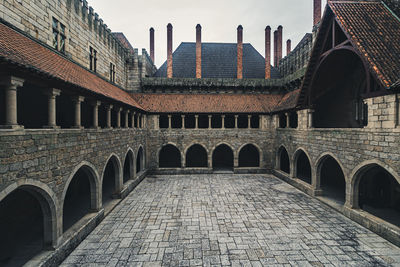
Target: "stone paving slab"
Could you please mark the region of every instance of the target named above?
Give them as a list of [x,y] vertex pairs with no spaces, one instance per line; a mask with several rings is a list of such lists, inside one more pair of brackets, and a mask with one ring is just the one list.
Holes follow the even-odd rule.
[[400,266],[400,249],[382,238],[271,175],[246,175],[213,174],[213,175],[149,176],[123,201],[102,222],[77,248],[63,263],[62,266]]

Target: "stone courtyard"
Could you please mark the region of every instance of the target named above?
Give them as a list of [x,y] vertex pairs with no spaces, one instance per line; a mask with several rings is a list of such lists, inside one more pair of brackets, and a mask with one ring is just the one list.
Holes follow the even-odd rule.
[[170,176],[149,176],[105,218],[103,222],[85,239],[63,263],[62,266],[92,265],[97,266],[217,266],[223,265],[238,266],[272,266],[276,265],[299,266],[400,266],[400,249],[387,241],[291,186],[270,175],[212,174],[214,175]]

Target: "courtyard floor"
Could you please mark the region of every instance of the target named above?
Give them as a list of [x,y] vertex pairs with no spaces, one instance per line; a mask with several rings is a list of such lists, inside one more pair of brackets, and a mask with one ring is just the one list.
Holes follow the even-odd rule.
[[97,266],[216,266],[224,265],[239,266],[272,266],[276,265],[299,266],[400,266],[400,249],[382,238],[271,175],[243,175],[215,174],[213,175],[161,176],[149,176],[105,218],[103,222],[84,240],[64,262],[62,266],[92,265]]

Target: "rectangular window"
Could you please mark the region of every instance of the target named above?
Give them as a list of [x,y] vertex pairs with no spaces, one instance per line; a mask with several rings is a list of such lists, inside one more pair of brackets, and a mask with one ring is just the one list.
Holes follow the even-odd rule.
[[114,83],[115,83],[115,65],[112,63],[110,63],[110,81]]
[[65,53],[65,49],[66,33],[65,25],[64,25],[58,21],[58,20],[53,17],[52,23],[53,37],[53,48],[63,53]]
[[90,70],[94,72],[98,71],[97,70],[97,51],[92,47],[90,47]]

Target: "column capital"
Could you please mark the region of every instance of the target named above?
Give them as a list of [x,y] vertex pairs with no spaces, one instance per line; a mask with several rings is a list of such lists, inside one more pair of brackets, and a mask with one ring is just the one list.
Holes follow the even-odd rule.
[[121,107],[115,107],[115,108],[117,112],[120,112],[124,109]]
[[97,107],[101,105],[101,101],[93,100],[94,101],[90,101],[90,105],[94,106],[98,106]]
[[172,115],[168,115],[168,118],[172,118]]
[[126,114],[129,114],[131,112],[128,108],[128,110],[126,110]]
[[221,115],[222,118],[225,118],[227,116],[225,115]]
[[111,104],[106,104],[105,106],[107,110],[109,110],[113,109],[113,105]]
[[182,118],[185,118],[185,115],[181,115]]
[[251,115],[247,115],[248,118],[251,118],[253,116]]
[[238,115],[234,115],[235,118],[238,118],[240,116]]
[[212,115],[208,115],[208,118],[212,118]]
[[8,89],[17,89],[18,87],[22,87],[25,81],[24,79],[18,77],[12,76],[3,76],[5,77],[0,77],[0,84],[5,85],[11,88]]
[[72,99],[73,102],[83,102],[85,99],[85,97],[81,96],[73,96]]
[[43,89],[43,93],[48,96],[59,96],[61,94],[61,90],[60,89],[52,88],[45,88],[47,89]]
[[199,115],[195,115],[194,114],[195,118],[199,118]]

